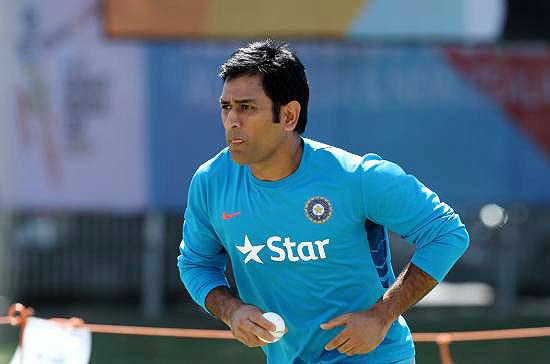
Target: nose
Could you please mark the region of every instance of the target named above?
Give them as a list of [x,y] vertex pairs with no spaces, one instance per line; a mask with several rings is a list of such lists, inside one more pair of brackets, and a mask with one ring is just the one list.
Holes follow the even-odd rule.
[[226,112],[224,123],[226,128],[236,128],[241,126],[241,122],[239,120],[237,113],[234,109],[231,109]]

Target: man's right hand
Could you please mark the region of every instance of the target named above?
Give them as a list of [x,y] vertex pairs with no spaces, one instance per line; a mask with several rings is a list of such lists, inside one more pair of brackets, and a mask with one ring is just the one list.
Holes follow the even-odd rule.
[[[206,298],[206,306],[211,313],[220,319],[231,328],[233,335],[242,343],[250,347],[263,346],[276,339],[268,332],[276,329],[275,325],[262,316],[262,312],[258,307],[243,303],[239,298],[232,295],[227,287],[221,286],[210,291]],[[263,338],[266,342],[259,339],[259,337]]]
[[[229,317],[229,325],[234,336],[242,343],[249,347],[254,347],[263,346],[276,339],[268,332],[276,329],[275,325],[263,317],[260,309],[252,305],[242,304],[233,310],[233,311]],[[269,342],[265,342],[259,339],[260,337]]]

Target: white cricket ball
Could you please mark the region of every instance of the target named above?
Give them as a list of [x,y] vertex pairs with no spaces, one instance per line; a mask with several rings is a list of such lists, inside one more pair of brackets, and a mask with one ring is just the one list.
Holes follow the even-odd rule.
[[267,312],[262,314],[263,317],[274,324],[276,328],[275,329],[274,331],[270,331],[271,335],[276,338],[276,339],[272,341],[268,341],[260,337],[260,340],[267,343],[273,343],[278,341],[285,333],[285,328],[286,326],[284,321],[282,317],[276,313],[272,312]]

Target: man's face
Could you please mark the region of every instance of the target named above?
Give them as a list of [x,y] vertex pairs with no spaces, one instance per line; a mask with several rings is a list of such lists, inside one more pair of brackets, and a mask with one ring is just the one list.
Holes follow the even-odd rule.
[[268,161],[282,145],[285,134],[281,124],[273,122],[274,118],[271,99],[265,93],[262,86],[262,80],[260,75],[244,75],[225,81],[220,100],[221,116],[225,130],[226,138],[231,154],[232,159],[239,164],[253,165]]

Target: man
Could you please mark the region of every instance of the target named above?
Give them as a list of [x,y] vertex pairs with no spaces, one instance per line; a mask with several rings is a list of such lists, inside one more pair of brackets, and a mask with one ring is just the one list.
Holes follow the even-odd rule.
[[[301,137],[306,127],[309,90],[303,65],[287,46],[268,40],[239,49],[221,66],[220,76],[224,82],[220,103],[228,147],[199,167],[191,182],[178,263],[181,279],[195,301],[210,313],[227,324],[237,339],[249,347],[261,346],[269,364],[308,363],[414,363],[414,347],[409,329],[401,315],[440,282],[468,246],[469,237],[457,214],[413,176],[405,174],[400,167],[373,154],[360,156]],[[394,231],[416,246],[414,256],[396,280],[392,270],[387,230]],[[270,344],[265,343],[275,339],[268,333],[276,328],[260,315],[267,311],[277,312],[285,319],[288,331],[281,340]],[[239,296],[231,295],[225,275],[227,255],[230,259]]]

